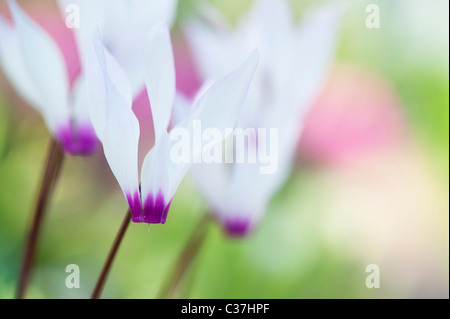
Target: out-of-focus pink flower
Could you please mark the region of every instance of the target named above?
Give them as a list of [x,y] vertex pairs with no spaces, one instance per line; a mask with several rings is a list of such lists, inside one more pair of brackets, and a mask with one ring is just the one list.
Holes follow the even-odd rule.
[[335,68],[325,89],[306,118],[304,131],[300,141],[299,155],[309,161],[331,164],[343,163],[377,149],[398,142],[405,133],[405,121],[400,101],[393,90],[385,80],[359,67],[344,65],[340,65]]

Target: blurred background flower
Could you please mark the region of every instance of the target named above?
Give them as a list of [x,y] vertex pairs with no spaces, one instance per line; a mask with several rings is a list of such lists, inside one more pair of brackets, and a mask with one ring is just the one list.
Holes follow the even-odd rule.
[[[338,55],[326,86],[308,115],[304,134],[298,146],[296,167],[288,182],[272,201],[259,229],[247,239],[238,241],[225,238],[218,226],[212,225],[200,254],[182,286],[181,295],[194,298],[314,298],[318,297],[369,298],[448,297],[449,275],[449,90],[449,31],[448,0],[433,1],[349,1],[348,15],[344,22]],[[39,298],[76,298],[89,296],[115,233],[126,209],[121,192],[101,153],[91,158],[69,158],[52,202],[28,297]],[[0,298],[13,298],[28,213],[32,206],[48,132],[35,112],[20,101],[4,77],[0,74]],[[207,207],[189,179],[184,179],[172,204],[170,224],[153,226],[131,225],[105,288],[103,297],[153,298],[194,226]],[[178,88],[193,96],[200,83],[181,32],[176,26],[173,32]],[[46,28],[52,29],[49,17],[60,13],[52,0],[18,1],[28,13]],[[252,1],[231,0],[227,1],[210,0],[230,21],[237,22],[252,5]],[[66,265],[78,264],[81,271],[81,289],[65,288]],[[381,288],[368,290],[365,285],[367,264],[378,264],[381,272]],[[374,2],[380,6],[380,29],[367,29],[365,6]],[[179,2],[177,23],[193,16],[198,4],[207,0],[188,0]],[[152,122],[145,95],[133,103],[141,124]],[[66,60],[74,50],[62,43],[70,38],[60,17],[52,32],[64,34],[58,42],[65,49]],[[317,4],[311,0],[293,0],[295,15],[299,20],[306,9]],[[152,128],[146,124],[143,142],[149,147],[153,144]],[[0,2],[0,13],[6,13],[6,0]]]
[[299,147],[299,159],[324,164],[351,164],[366,154],[372,152],[376,153],[384,148],[399,145],[404,142],[408,130],[403,105],[393,89],[385,79],[359,66],[348,64],[337,64],[329,79],[328,86],[323,90],[322,94],[310,111],[305,121],[305,126]]

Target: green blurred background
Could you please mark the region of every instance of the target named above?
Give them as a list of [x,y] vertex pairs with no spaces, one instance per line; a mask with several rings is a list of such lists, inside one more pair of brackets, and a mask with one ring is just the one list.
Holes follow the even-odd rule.
[[[342,88],[347,94],[358,93],[336,121],[336,134],[349,127],[356,127],[353,134],[358,135],[367,123],[369,132],[392,122],[394,133],[374,145],[361,142],[349,152],[343,147],[337,160],[324,149],[319,152],[322,156],[309,156],[300,144],[297,164],[290,179],[272,201],[266,216],[257,230],[246,239],[228,239],[217,225],[211,224],[204,245],[182,284],[178,297],[189,298],[396,298],[449,297],[449,277],[449,30],[448,1],[399,0],[393,1],[355,1],[347,1],[349,9],[343,26],[337,58],[330,78],[335,92],[340,92],[339,79],[356,73],[368,79],[365,91],[359,91],[358,81],[353,81],[355,88]],[[92,290],[127,207],[122,194],[104,159],[101,151],[93,157],[67,157],[46,218],[28,298],[88,298]],[[25,233],[28,228],[50,136],[39,114],[21,101],[2,75],[0,83],[0,298],[13,298],[21,259]],[[154,298],[194,227],[207,208],[191,180],[186,177],[174,198],[166,225],[132,224],[123,242],[103,294],[103,298]],[[392,104],[401,120],[392,121],[390,113],[359,122],[360,127],[345,120],[365,112],[357,107],[382,95],[389,95],[389,102],[380,99],[380,110],[384,104]],[[213,0],[212,4],[234,23],[248,10],[252,1],[232,0]],[[380,6],[381,26],[378,30],[365,28],[366,6],[371,2]],[[365,285],[367,264],[378,264],[381,272],[381,288],[368,290]],[[81,289],[67,289],[65,284],[67,264],[77,264],[81,271]],[[190,16],[200,1],[180,0],[178,21]],[[305,8],[318,5],[318,1],[292,1],[299,20]],[[42,1],[43,9],[50,2]]]

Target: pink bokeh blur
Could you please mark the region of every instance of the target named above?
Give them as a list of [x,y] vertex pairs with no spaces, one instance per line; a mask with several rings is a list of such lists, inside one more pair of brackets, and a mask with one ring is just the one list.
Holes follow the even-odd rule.
[[365,69],[354,65],[336,65],[332,71],[327,84],[308,114],[305,120],[305,126],[300,141],[298,155],[303,159],[317,163],[326,164],[343,164],[370,153],[399,143],[406,134],[406,121],[401,102],[387,81]]

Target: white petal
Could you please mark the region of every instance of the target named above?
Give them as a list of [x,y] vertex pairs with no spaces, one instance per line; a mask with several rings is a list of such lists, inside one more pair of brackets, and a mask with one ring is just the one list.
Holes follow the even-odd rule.
[[[99,25],[102,29],[104,19],[106,4],[106,0],[58,0],[59,7],[62,15],[66,22],[71,19],[73,14],[79,13],[79,18],[80,28],[73,28],[77,42],[82,63],[85,67],[88,52],[89,52],[88,48],[91,46],[92,38],[95,34]],[[79,10],[77,12],[72,10]]]
[[[175,19],[177,10],[178,0],[167,0],[163,1],[157,0],[140,0],[137,7],[139,9],[144,7],[146,8],[145,13],[147,13],[147,19],[152,20],[152,24],[156,24],[159,21],[163,21],[167,25],[171,26]],[[150,17],[150,13],[152,14]]]
[[167,131],[175,96],[175,73],[173,53],[169,30],[162,24],[158,24],[152,31],[145,61],[145,80],[152,112],[155,134],[155,140],[157,140]]
[[[280,50],[283,50],[283,42],[288,41],[287,38],[292,29],[293,25],[291,10],[286,0],[261,0],[256,2],[256,4],[251,13],[250,21],[244,21],[248,24],[245,27],[253,29],[254,30],[246,30],[256,43],[261,54],[261,59],[264,64],[273,68],[277,68],[277,58]],[[247,41],[252,41],[252,39],[247,39]]]
[[105,48],[104,52],[105,54],[105,59],[108,72],[111,80],[118,91],[127,103],[131,108],[132,100],[132,94],[130,84],[126,74],[122,68],[108,50]]
[[[193,126],[194,121],[200,121],[202,131],[208,128],[215,128],[223,133],[223,138],[227,137],[225,133],[229,133],[225,129],[234,127],[244,101],[254,72],[258,61],[258,53],[255,51],[243,65],[237,70],[205,88],[203,95],[197,99],[190,111],[190,116],[185,120],[180,122],[176,129],[180,128],[186,129],[189,133],[191,143],[193,139]],[[169,174],[170,194],[173,194],[190,167],[190,162],[177,164],[170,160],[167,165]],[[211,188],[210,196],[212,201],[219,200],[216,198],[220,191],[215,191]],[[177,140],[176,136],[172,136],[176,130],[170,131],[170,148]],[[204,169],[215,170],[216,166],[209,166]],[[192,154],[191,160],[197,156],[199,154]],[[219,167],[217,173],[221,172]],[[198,174],[202,174],[201,170]],[[196,152],[196,150],[191,151]]]
[[103,135],[106,123],[107,111],[107,105],[105,71],[103,48],[101,43],[98,41],[94,41],[88,53],[86,63],[86,80],[88,92],[89,109],[91,121],[99,140],[103,140]]
[[[106,158],[112,171],[121,187],[130,205],[132,212],[133,218],[140,214],[140,202],[136,203],[139,199],[139,195],[135,200],[136,194],[139,194],[138,163],[138,157],[139,124],[135,115],[131,109],[130,101],[124,97],[116,85],[123,81],[113,81],[112,76],[117,76],[117,68],[112,66],[117,63],[107,54],[106,50],[100,42],[100,36],[94,43],[94,56],[90,56],[88,60],[89,64],[87,79],[90,90],[90,102],[95,104],[90,104],[92,121],[97,133],[99,130]],[[97,61],[94,60],[96,55]]]
[[150,194],[154,195],[161,191],[163,194],[165,199],[167,200],[169,193],[169,178],[168,173],[169,151],[169,139],[167,133],[163,133],[163,134],[146,156],[143,163],[141,174],[141,192],[143,200]]
[[[191,142],[193,139],[194,121],[200,123],[202,132],[210,127],[221,131],[223,139],[227,138],[227,134],[231,133],[231,129],[235,126],[237,119],[245,100],[249,86],[258,62],[258,54],[255,50],[248,59],[239,69],[217,81],[212,83],[208,83],[204,85],[190,110],[189,116],[185,120],[177,119],[179,123],[170,133],[171,147],[178,138],[174,135],[177,129],[181,128],[187,131]],[[182,179],[190,167],[189,163],[179,164],[175,164],[169,161],[169,178],[172,191],[177,188]],[[203,150],[191,147],[190,145],[191,154],[190,161],[198,157]],[[213,146],[209,143],[208,147]]]
[[229,182],[225,191],[225,199],[222,203],[222,206],[216,211],[217,217],[222,223],[224,228],[230,235],[241,236],[245,235],[257,225],[266,211],[271,196],[268,192],[267,186],[271,184],[269,180],[273,178],[273,175],[261,175],[259,172],[259,165],[254,163],[243,163],[241,164],[233,164]]
[[[189,163],[174,163],[169,156],[167,167],[169,181],[169,185],[168,198],[173,198],[173,197],[181,182],[189,170],[193,166]],[[171,140],[169,142],[169,155],[170,157],[170,152],[172,146],[173,148],[175,142]]]
[[214,80],[225,75],[230,71],[239,66],[245,56],[242,53],[242,42],[241,44],[233,33],[228,29],[221,30],[216,28],[208,22],[195,22],[188,23],[183,26],[183,30],[189,45],[190,50],[192,51],[194,60],[197,68],[203,80]]
[[175,101],[174,101],[172,118],[173,122],[173,126],[175,126],[179,124],[188,118],[190,114],[190,110],[192,106],[192,104],[186,96],[179,92],[176,92]]
[[144,40],[148,34],[149,29],[159,22],[162,22],[169,26],[171,26],[175,18],[178,0],[116,0],[109,2],[105,10],[105,17],[103,33],[107,42],[114,39],[119,40],[116,44],[120,46],[120,38],[125,39],[121,37],[127,33],[125,32],[133,31],[134,37]]
[[138,175],[138,144],[140,131],[138,120],[133,112],[114,88],[111,81],[107,86],[108,102],[108,107],[107,118],[102,142],[105,154],[110,167],[123,191],[126,197],[134,194],[138,189],[139,182]]
[[299,29],[293,35],[292,40],[285,43],[284,53],[280,58],[279,66],[272,75],[275,85],[275,100],[277,104],[267,122],[268,126],[279,128],[279,167],[278,178],[273,178],[274,189],[283,184],[289,175],[295,151],[296,142],[300,136],[302,127],[301,120],[319,93],[324,83],[334,56],[341,21],[343,14],[343,8],[338,5],[329,5],[306,14]]
[[222,210],[224,207],[227,199],[225,194],[228,192],[229,184],[227,166],[223,164],[210,163],[212,164],[201,163],[203,164],[195,164],[191,166],[189,174],[193,179],[197,187],[213,210]]
[[69,81],[65,62],[61,52],[57,45],[43,29],[28,17],[18,5],[12,0],[8,1],[18,34],[23,60],[31,78],[35,84],[36,89],[42,100],[42,107],[48,123],[57,123],[63,125],[69,120],[68,113],[68,103]]
[[0,61],[3,71],[17,92],[24,98],[27,103],[41,111],[41,107],[42,103],[33,81],[30,76],[22,58],[21,50],[19,44],[17,32],[4,18],[0,16]]
[[108,3],[105,12],[105,19],[102,30],[105,42],[111,52],[126,72],[132,87],[133,95],[140,93],[144,86],[144,73],[142,69],[142,63],[144,60],[145,44],[146,46],[150,29],[160,21],[165,23],[170,26],[173,22],[175,16],[177,4],[177,0],[116,0]]
[[[295,108],[303,107],[300,112],[306,112],[307,106],[311,104],[313,100],[317,95],[324,81],[335,53],[335,49],[340,29],[340,24],[343,14],[343,8],[338,5],[330,5],[310,12],[303,17],[301,27],[292,34],[291,41],[287,41],[283,51],[285,55],[280,56],[280,64],[274,75],[277,86],[278,95],[291,98],[285,101],[286,105],[290,105]],[[291,110],[300,116],[299,111]]]
[[71,121],[69,126],[60,131],[58,137],[63,146],[65,151],[70,154],[85,155],[89,155],[95,153],[98,148],[98,139],[91,123],[89,111],[89,104],[88,93],[85,76],[79,76],[74,84],[74,85],[70,99]]
[[[243,65],[235,71],[212,84],[206,92],[195,103],[192,109],[193,113],[192,120],[199,120],[203,130],[210,128],[215,128],[224,133],[226,129],[234,128],[243,105],[254,73],[257,65],[259,56],[257,51],[254,51]],[[192,122],[185,124],[192,125]]]
[[74,84],[72,92],[71,100],[72,112],[72,117],[75,122],[79,122],[90,123],[91,121],[90,117],[88,91],[86,80],[86,78],[83,73],[82,75],[78,77],[78,78]]
[[130,85],[125,73],[118,64],[117,62],[103,45],[100,33],[98,30],[94,37],[88,53],[86,73],[88,88],[89,92],[90,110],[91,117],[94,128],[100,140],[103,138],[103,131],[106,119],[106,110],[108,109],[107,100],[106,84],[105,74],[107,74],[107,78],[111,81],[115,89],[122,98],[127,106],[131,109],[132,103],[132,99]]
[[155,0],[116,0],[107,2],[104,0],[59,0],[61,11],[65,19],[68,15],[66,8],[73,4],[78,6],[80,14],[80,28],[74,29],[82,56],[82,60],[86,61],[87,52],[93,35],[99,27],[103,35],[104,42],[110,52],[119,63],[126,73],[131,85],[133,97],[140,93],[144,85],[144,76],[142,70],[142,65],[145,43],[148,36],[148,31],[159,21],[163,21],[169,25],[173,23],[177,6],[177,0],[167,0],[163,1]]
[[163,132],[159,139],[155,141],[155,145],[147,155],[144,161],[141,174],[142,215],[142,222],[151,223],[165,223],[172,199],[178,185],[174,186],[170,184],[169,167],[170,164],[169,153],[170,144],[167,132]]
[[175,17],[177,5],[177,0],[116,0],[112,1],[100,0],[59,0],[61,11],[64,17],[67,17],[66,9],[69,5],[73,4],[78,6],[80,10],[80,29],[74,29],[77,38],[83,61],[86,61],[87,52],[90,51],[86,47],[90,45],[90,41],[98,26],[103,34],[104,42],[106,46],[125,71],[130,81],[133,94],[135,96],[140,93],[144,85],[144,76],[142,70],[142,65],[144,50],[144,45],[148,36],[148,32],[158,21],[163,21],[171,26]]
[[272,113],[268,113],[262,118],[262,122],[265,126],[278,128],[278,168],[274,174],[259,174],[259,165],[246,163],[233,165],[230,182],[228,186],[229,191],[226,196],[227,200],[222,203],[223,210],[220,217],[225,222],[231,220],[248,220],[253,226],[261,218],[269,201],[288,178],[292,167],[296,142],[302,127],[300,120],[303,113],[316,97],[327,72],[333,56],[339,25],[339,21],[342,13],[338,7],[331,6],[309,14],[302,24],[301,33],[293,33],[291,38],[280,43],[282,49],[274,57],[278,63],[278,67],[271,68],[271,79],[275,85],[275,93],[271,98],[274,105]]

